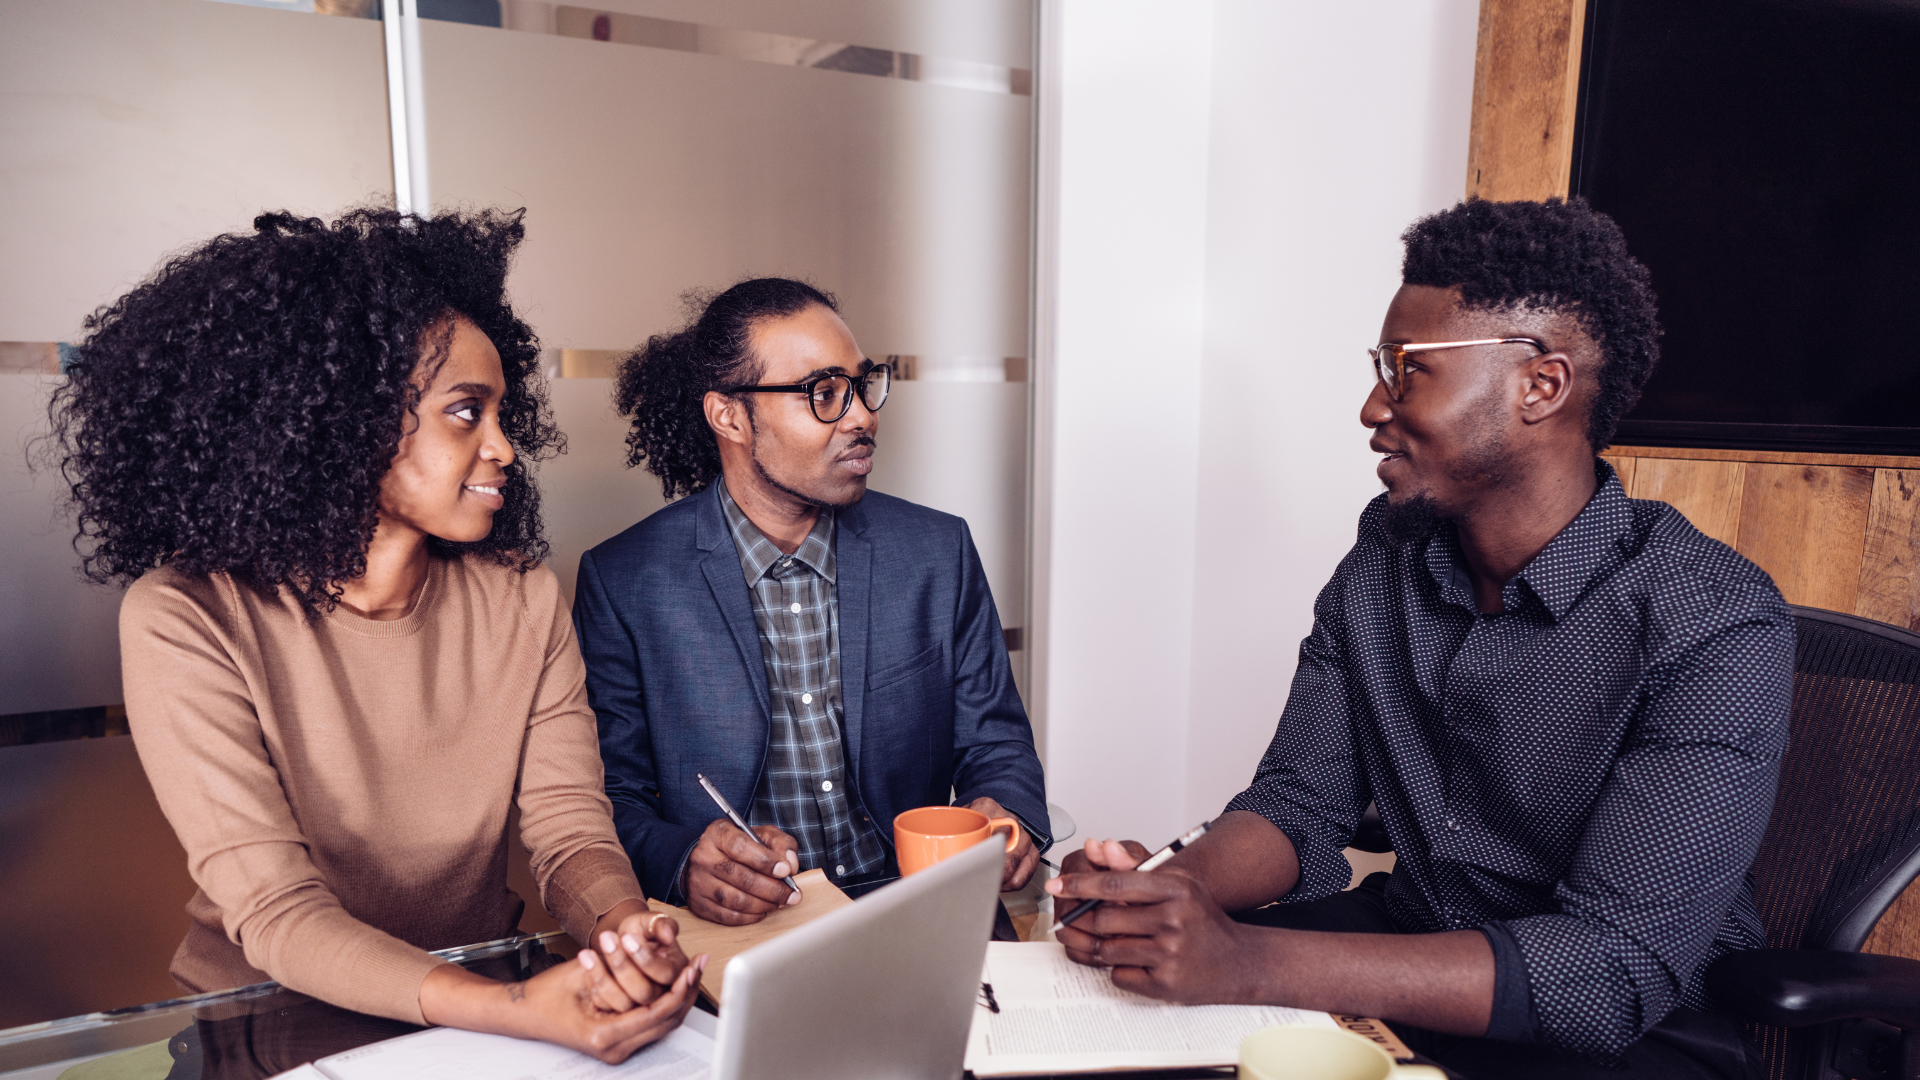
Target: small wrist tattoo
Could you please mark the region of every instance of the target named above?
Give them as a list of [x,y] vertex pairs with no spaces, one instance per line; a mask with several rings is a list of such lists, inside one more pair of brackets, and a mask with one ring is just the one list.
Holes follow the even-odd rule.
[[524,982],[514,982],[506,985],[506,990],[510,1001],[517,1003],[524,1000],[526,992]]

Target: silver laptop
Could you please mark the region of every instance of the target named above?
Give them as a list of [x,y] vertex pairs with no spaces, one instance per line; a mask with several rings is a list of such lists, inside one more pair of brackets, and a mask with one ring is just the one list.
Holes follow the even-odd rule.
[[1004,839],[996,833],[980,844],[733,958],[725,970],[726,998],[719,1022],[712,1080],[959,1080],[992,924],[1005,849]]

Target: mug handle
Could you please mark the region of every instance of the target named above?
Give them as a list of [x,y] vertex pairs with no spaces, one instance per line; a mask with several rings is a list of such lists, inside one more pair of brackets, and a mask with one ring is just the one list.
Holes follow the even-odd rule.
[[991,818],[988,823],[990,836],[994,830],[1003,825],[1010,827],[1011,832],[1007,842],[1006,850],[1010,852],[1019,844],[1022,834],[1021,826],[1018,821],[1010,817]]

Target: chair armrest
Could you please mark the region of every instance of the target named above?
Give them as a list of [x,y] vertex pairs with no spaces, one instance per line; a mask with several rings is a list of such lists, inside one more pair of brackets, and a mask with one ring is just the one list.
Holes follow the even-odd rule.
[[1713,962],[1705,973],[1705,988],[1716,1006],[1747,1019],[1790,1028],[1847,1019],[1871,1018],[1908,1029],[1920,1029],[1920,961],[1886,955],[1820,950],[1759,949],[1730,953]]

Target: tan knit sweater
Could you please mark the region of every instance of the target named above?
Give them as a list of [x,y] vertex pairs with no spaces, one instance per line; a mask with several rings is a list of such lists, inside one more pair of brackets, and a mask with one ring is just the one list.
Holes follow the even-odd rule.
[[578,941],[617,903],[643,895],[615,835],[579,654],[554,575],[544,568],[523,575],[482,560],[434,560],[421,599],[404,619],[374,622],[341,609],[314,621],[283,595],[270,599],[221,575],[196,579],[162,568],[132,586],[120,615],[127,716],[146,773],[183,846],[199,890],[187,905],[194,924],[174,957],[172,973],[192,993],[271,980],[353,1010],[420,1023],[419,986],[437,962],[424,951],[513,934],[523,905],[506,885],[508,814],[516,798],[543,905]]

